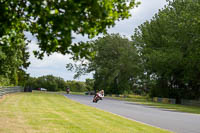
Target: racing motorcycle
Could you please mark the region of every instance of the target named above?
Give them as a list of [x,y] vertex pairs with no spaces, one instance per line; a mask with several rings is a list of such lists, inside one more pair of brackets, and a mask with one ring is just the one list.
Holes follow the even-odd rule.
[[97,93],[93,98],[93,102],[96,103],[100,100],[102,100],[102,99]]

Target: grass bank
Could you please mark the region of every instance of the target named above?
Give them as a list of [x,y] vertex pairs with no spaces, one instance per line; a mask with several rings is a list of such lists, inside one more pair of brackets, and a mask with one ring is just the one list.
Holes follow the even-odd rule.
[[168,104],[160,103],[152,102],[152,100],[146,96],[132,95],[128,95],[130,96],[125,97],[122,95],[121,95],[118,97],[114,95],[110,96],[106,96],[109,98],[111,98],[115,99],[128,101],[135,102],[139,104],[142,104],[155,107],[158,108],[162,108],[176,111],[183,112],[191,113],[200,114],[200,107],[196,106],[191,106],[176,104]]
[[35,92],[31,93],[20,93],[7,96],[7,97],[0,102],[0,132],[3,133],[65,133],[168,133],[169,131],[164,130],[149,126],[120,117],[100,110],[95,108],[80,104],[70,100],[61,95],[51,93],[39,92]]

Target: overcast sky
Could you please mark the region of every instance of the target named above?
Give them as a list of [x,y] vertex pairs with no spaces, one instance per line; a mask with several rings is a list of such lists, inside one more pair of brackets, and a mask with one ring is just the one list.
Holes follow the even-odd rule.
[[[32,42],[29,46],[29,50],[31,53],[30,57],[29,61],[30,60],[31,64],[27,70],[27,74],[28,73],[33,77],[37,77],[50,74],[56,76],[62,77],[66,80],[73,80],[74,72],[68,71],[67,72],[66,65],[68,63],[73,63],[73,61],[71,60],[69,55],[65,55],[58,54],[56,53],[48,57],[46,55],[43,60],[41,60],[37,59],[33,56],[32,51],[37,49],[39,48],[35,45],[37,40],[34,38],[28,33],[26,33],[27,37],[32,40]],[[159,11],[157,10],[163,8],[167,1],[163,0],[137,0],[140,1],[141,3],[138,8],[133,9],[131,12],[132,16],[128,19],[118,22],[116,24],[113,28],[109,29],[108,30],[109,33],[119,33],[128,37],[129,39],[134,32],[134,29],[147,20],[150,20],[153,16],[153,15]],[[73,40],[74,42],[83,41],[87,41],[88,39],[79,35],[75,35],[75,39]],[[92,78],[92,74],[87,74],[89,75],[82,76],[78,79],[75,80],[85,81],[86,78]]]

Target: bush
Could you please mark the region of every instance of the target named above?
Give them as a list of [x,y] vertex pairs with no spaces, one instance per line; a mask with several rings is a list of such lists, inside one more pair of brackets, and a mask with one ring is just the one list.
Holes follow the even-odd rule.
[[5,76],[0,75],[0,86],[9,86],[10,84],[10,80],[9,79],[4,77]]
[[126,90],[123,92],[124,97],[128,97],[129,92]]

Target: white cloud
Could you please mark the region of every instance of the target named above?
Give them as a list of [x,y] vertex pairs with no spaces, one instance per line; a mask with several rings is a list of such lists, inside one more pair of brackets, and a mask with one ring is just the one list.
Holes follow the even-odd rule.
[[[42,76],[45,75],[52,75],[61,77],[65,79],[66,80],[73,80],[74,72],[70,71],[69,72],[66,68],[66,64],[69,63],[74,63],[74,62],[71,58],[70,60],[71,55],[64,55],[57,53],[55,53],[49,56],[45,55],[43,59],[44,60],[40,60],[36,58],[35,57],[32,52],[33,50],[37,50],[39,49],[36,43],[37,43],[36,39],[34,37],[29,45],[30,59],[28,60],[32,63],[31,64],[27,70],[28,74],[29,72],[31,76],[36,77]],[[77,80],[83,81],[87,78],[92,78],[92,74],[88,74],[90,75],[82,76],[78,79]]]

